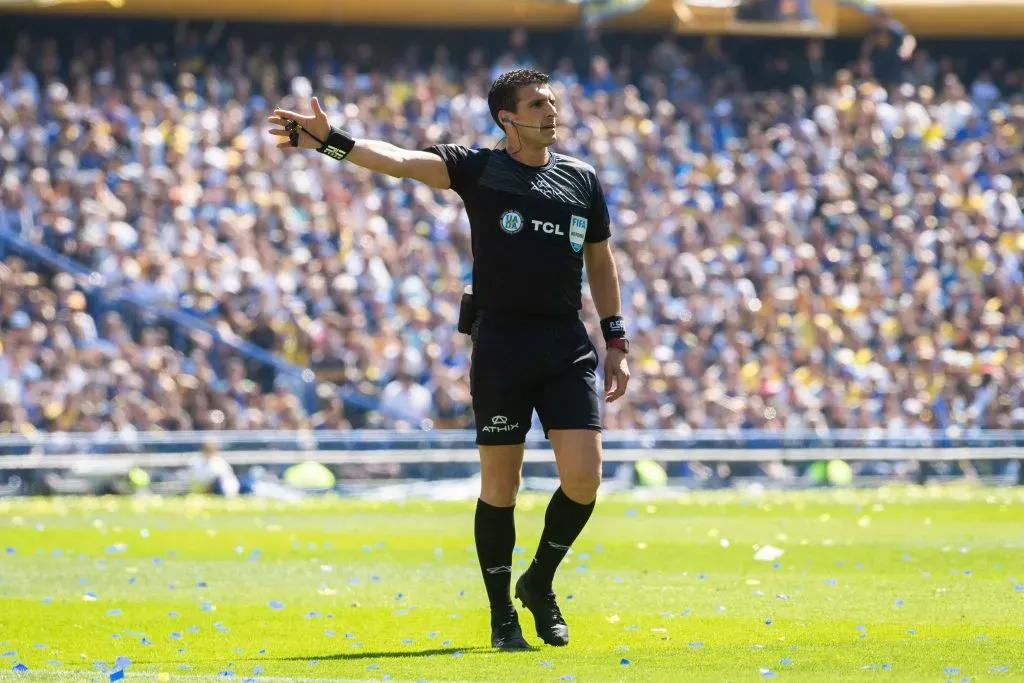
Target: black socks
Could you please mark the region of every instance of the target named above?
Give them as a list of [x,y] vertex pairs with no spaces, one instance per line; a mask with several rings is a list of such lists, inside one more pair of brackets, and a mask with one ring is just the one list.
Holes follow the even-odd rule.
[[[474,530],[478,558],[491,609],[500,610],[512,605],[510,591],[513,552],[516,538],[514,514],[515,506],[495,507],[478,499],[476,508]],[[545,514],[545,525],[535,558],[528,571],[530,584],[549,590],[558,566],[589,520],[597,501],[584,505],[574,502],[559,488],[552,497]]]
[[512,561],[515,539],[514,505],[510,507],[498,507],[492,506],[478,499],[476,508],[474,529],[477,552],[491,610],[504,609],[511,605],[510,585],[511,581]]
[[594,509],[596,501],[584,505],[571,501],[560,488],[554,494],[546,510],[544,530],[532,565],[528,571],[530,584],[546,589],[551,587],[556,569],[587,523]]

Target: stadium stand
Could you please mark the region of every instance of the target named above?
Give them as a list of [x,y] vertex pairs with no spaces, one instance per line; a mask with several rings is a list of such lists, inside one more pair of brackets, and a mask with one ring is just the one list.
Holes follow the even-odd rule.
[[9,253],[0,266],[0,432],[391,427],[469,428],[468,347],[455,330],[458,298],[470,273],[468,226],[455,196],[363,172],[314,155],[284,155],[265,133],[265,117],[275,105],[298,107],[317,92],[334,120],[358,135],[418,148],[437,142],[495,144],[497,132],[485,104],[489,80],[503,69],[529,64],[550,68],[568,128],[560,146],[598,168],[612,208],[625,311],[635,330],[631,400],[609,406],[605,424],[611,429],[867,429],[883,434],[1024,426],[1024,225],[1020,201],[1024,188],[1024,79],[1012,53],[969,64],[921,49],[905,61],[893,37],[866,40],[861,53],[812,41],[734,51],[712,39],[690,48],[680,40],[579,42],[561,59],[552,59],[551,38],[518,31],[497,51],[491,38],[407,41],[393,36],[331,42],[300,27],[274,30],[218,25],[208,34],[188,30],[158,39],[122,27],[115,39],[94,24],[73,40],[59,40],[26,19],[0,74],[0,227],[100,274],[105,284],[153,305],[180,310],[316,373],[319,380],[378,401],[377,410],[355,409],[329,391],[306,403],[276,382],[273,371],[240,355],[220,359],[193,334],[145,319],[127,323],[114,312],[92,310],[74,278]]

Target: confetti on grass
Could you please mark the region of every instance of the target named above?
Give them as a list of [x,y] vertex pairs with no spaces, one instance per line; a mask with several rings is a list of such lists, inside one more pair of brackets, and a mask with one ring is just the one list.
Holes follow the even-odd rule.
[[754,559],[757,561],[773,562],[782,556],[785,551],[779,548],[770,545],[766,545],[759,548],[754,555]]

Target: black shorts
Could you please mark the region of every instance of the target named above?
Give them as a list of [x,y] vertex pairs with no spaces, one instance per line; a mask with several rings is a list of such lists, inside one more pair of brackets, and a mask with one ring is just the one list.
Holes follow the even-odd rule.
[[523,443],[531,426],[533,410],[537,410],[546,438],[550,429],[588,429],[600,431],[601,423],[597,379],[598,353],[579,318],[551,320],[537,319],[517,319],[481,313],[474,323],[470,381],[478,445],[507,445]]

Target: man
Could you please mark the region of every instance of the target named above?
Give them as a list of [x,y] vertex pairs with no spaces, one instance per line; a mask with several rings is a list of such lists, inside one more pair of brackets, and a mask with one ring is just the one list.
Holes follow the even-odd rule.
[[531,70],[506,72],[494,82],[488,96],[491,115],[507,136],[503,149],[475,149],[443,144],[421,151],[404,150],[383,141],[356,139],[331,127],[316,98],[311,101],[312,116],[276,109],[271,134],[288,138],[277,146],[309,148],[391,176],[418,180],[436,189],[452,189],[463,199],[471,227],[474,261],[469,321],[460,320],[460,330],[470,333],[473,343],[470,379],[481,465],[481,491],[475,514],[476,547],[491,610],[492,646],[502,649],[527,649],[510,595],[512,556],[515,541],[514,508],[520,483],[525,437],[535,408],[553,448],[561,484],[547,508],[544,531],[533,563],[516,584],[515,595],[533,614],[538,636],[550,645],[567,645],[569,633],[551,588],[555,570],[591,516],[601,475],[600,409],[596,386],[597,353],[579,316],[584,264],[607,345],[604,388],[606,402],[623,397],[629,377],[626,360],[629,347],[621,314],[619,283],[611,249],[609,213],[595,169],[576,159],[549,151],[558,133],[557,109],[547,75]]

